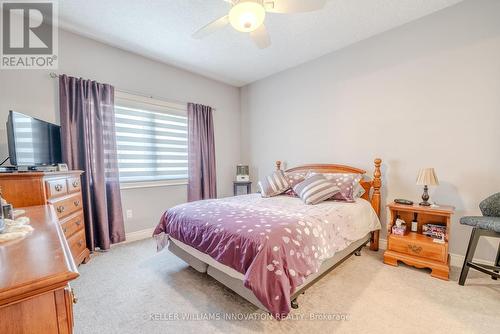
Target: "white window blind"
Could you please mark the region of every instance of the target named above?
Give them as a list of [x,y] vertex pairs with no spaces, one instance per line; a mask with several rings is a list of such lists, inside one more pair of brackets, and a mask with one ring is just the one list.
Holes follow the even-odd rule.
[[161,181],[170,180],[187,180],[188,168],[187,137],[187,115],[186,106],[120,92],[115,93],[115,118],[118,164],[121,183]]

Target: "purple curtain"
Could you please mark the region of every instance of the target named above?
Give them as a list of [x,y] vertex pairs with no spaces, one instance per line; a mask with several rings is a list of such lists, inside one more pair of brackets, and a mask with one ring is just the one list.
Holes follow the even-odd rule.
[[188,103],[188,172],[189,176],[188,187],[188,201],[193,201],[212,198],[216,198],[216,174],[215,153],[214,130],[213,126],[212,107],[192,103]]
[[67,162],[69,169],[83,170],[82,181],[82,190],[86,230],[87,246],[93,251],[97,247],[103,250],[109,249],[111,244],[124,241],[125,237],[119,182],[119,177],[117,164],[114,113],[114,87],[106,84],[101,84],[94,81],[62,75],[59,79],[59,86],[61,133],[63,161]]

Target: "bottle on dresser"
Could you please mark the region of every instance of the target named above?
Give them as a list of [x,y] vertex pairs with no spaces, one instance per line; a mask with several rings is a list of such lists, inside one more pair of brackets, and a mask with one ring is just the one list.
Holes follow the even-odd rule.
[[4,199],[1,188],[0,189],[0,204],[2,215],[3,218],[10,219],[14,219],[13,214],[13,206]]

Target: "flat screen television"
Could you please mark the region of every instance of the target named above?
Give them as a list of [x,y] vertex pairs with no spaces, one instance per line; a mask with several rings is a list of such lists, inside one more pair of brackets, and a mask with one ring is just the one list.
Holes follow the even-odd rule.
[[13,166],[32,166],[55,165],[62,162],[60,126],[47,122],[13,111],[9,111],[7,126],[8,141],[10,161]]

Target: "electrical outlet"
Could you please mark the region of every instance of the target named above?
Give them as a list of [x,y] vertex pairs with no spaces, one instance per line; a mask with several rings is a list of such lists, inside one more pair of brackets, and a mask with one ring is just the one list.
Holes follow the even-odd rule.
[[126,212],[126,217],[127,219],[131,219],[133,216],[133,211],[131,209],[127,209]]

